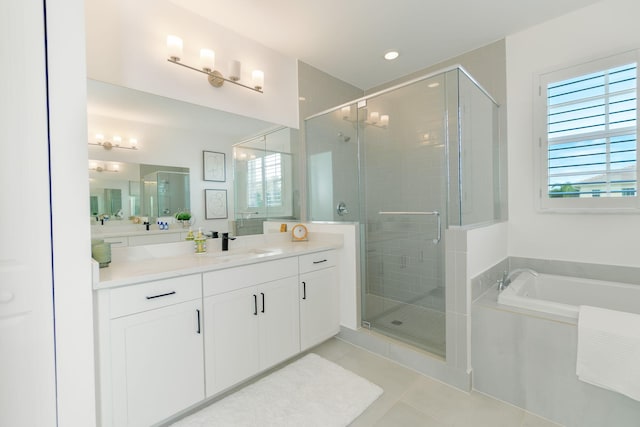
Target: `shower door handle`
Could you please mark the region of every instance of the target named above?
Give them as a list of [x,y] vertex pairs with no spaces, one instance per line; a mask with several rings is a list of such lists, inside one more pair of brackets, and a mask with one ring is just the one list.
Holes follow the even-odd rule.
[[432,212],[436,215],[437,223],[437,236],[434,240],[433,238],[433,243],[436,244],[440,242],[441,238],[441,217],[439,212],[437,211]]

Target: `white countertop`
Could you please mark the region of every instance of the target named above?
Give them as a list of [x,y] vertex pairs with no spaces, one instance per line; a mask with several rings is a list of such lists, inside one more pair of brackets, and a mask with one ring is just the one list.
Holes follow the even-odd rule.
[[99,229],[97,232],[92,227],[92,239],[100,239],[118,237],[141,236],[147,235],[164,234],[187,233],[189,229],[185,229],[180,226],[171,227],[167,230],[160,230],[156,225],[152,225],[149,231],[145,230],[145,225],[139,225],[140,229],[130,230],[112,230],[108,228]]
[[[307,242],[292,242],[282,236],[272,236],[268,238],[238,238],[238,243],[230,242],[230,250],[224,253],[217,248],[220,240],[207,240],[207,244],[216,249],[203,254],[194,254],[193,242],[184,242],[123,248],[113,248],[112,253],[112,261],[109,267],[101,268],[94,276],[93,290],[98,290],[175,277],[240,266],[340,248],[343,243],[335,238],[323,238],[311,239]],[[94,269],[98,268],[94,262]]]

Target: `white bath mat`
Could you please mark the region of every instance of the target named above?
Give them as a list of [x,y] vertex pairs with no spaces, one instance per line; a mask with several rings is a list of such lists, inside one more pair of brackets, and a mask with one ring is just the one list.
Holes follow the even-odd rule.
[[173,424],[174,427],[252,426],[318,426],[327,427],[348,425],[382,394],[383,390],[378,386],[335,364],[315,354],[308,354],[302,358],[204,409]]

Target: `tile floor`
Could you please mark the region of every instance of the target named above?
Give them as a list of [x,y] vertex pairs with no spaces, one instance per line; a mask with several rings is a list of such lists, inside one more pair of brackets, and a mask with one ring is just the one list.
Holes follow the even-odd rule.
[[523,410],[476,392],[466,393],[413,371],[398,364],[338,339],[334,338],[310,350],[315,353],[342,366],[384,388],[384,394],[350,425],[354,427],[415,427],[422,426],[445,427],[558,427],[559,425],[538,417]]

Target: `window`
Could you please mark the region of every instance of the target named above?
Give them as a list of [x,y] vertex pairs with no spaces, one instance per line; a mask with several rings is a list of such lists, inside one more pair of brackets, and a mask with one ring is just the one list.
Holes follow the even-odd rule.
[[562,209],[637,208],[637,200],[637,54],[633,52],[541,75],[538,91],[537,110],[540,116],[538,127],[541,153],[541,184],[540,195],[542,208]]
[[249,207],[257,208],[266,207],[270,208],[282,206],[282,186],[283,182],[282,169],[282,160],[280,152],[253,159],[248,161],[248,185],[247,202]]

